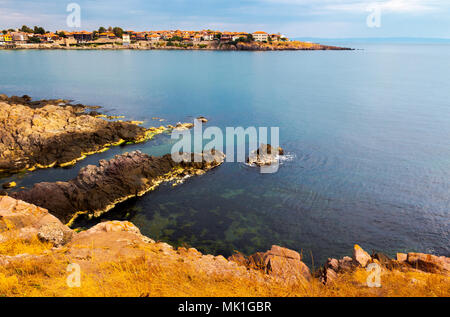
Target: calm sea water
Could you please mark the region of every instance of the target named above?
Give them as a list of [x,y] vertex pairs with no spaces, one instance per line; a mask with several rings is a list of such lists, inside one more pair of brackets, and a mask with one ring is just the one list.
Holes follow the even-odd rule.
[[[108,219],[127,219],[137,224],[145,235],[177,245],[193,246],[204,252],[229,255],[235,250],[247,253],[265,250],[274,243],[304,252],[309,264],[320,264],[330,256],[349,255],[355,242],[369,251],[378,250],[393,255],[397,251],[421,251],[450,256],[450,45],[358,45],[362,50],[339,52],[208,52],[186,51],[0,51],[0,93],[21,95],[27,94],[35,98],[66,98],[90,105],[101,105],[106,113],[124,115],[129,119],[144,120],[146,125],[160,125],[151,117],[161,117],[167,120],[164,124],[190,120],[200,114],[210,118],[209,126],[280,126],[280,144],[293,159],[284,163],[277,174],[259,174],[257,170],[238,163],[227,163],[206,175],[190,179],[178,187],[164,186],[152,193],[119,206],[104,217]],[[73,168],[44,170],[12,177],[22,186],[32,186],[35,182],[67,180],[74,177],[80,168],[116,154],[137,149],[156,155],[169,153],[172,142],[166,135],[144,144],[116,148],[90,157]]]

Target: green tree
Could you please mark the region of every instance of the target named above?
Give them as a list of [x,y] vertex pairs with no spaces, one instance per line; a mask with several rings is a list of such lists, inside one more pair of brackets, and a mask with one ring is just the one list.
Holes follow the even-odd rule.
[[33,33],[33,29],[32,29],[25,25],[24,24],[20,30],[23,32],[29,33]]
[[28,40],[29,43],[41,43],[41,39],[39,37],[33,36],[34,37],[29,37]]
[[44,34],[46,33],[45,29],[41,27],[35,26],[34,29],[33,33],[34,32],[36,34]]
[[112,31],[115,35],[116,37],[121,38],[122,38],[124,32],[122,28],[118,27],[114,27]]
[[107,31],[106,28],[102,27],[101,26],[98,30],[98,33],[105,33]]

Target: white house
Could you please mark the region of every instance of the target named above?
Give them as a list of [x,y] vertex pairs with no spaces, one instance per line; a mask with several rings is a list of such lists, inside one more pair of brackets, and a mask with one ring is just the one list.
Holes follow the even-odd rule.
[[255,41],[260,42],[268,41],[268,37],[269,37],[268,33],[262,31],[258,31],[253,33],[252,34]]

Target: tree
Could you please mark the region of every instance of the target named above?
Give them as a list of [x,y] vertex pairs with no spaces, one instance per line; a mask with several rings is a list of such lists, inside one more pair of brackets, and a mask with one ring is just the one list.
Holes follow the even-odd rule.
[[107,31],[106,28],[102,27],[101,26],[98,30],[98,33],[105,33]]
[[45,29],[41,27],[35,26],[34,29],[34,34],[44,34],[46,33]]
[[41,43],[41,39],[39,37],[33,36],[34,37],[29,37],[28,40],[29,43]]
[[121,38],[122,38],[124,32],[122,28],[118,27],[114,27],[113,30],[112,30],[116,37]]
[[33,29],[32,29],[25,25],[24,24],[20,30],[23,32],[28,33],[33,33]]
[[68,37],[65,35],[65,32],[61,31],[56,33],[59,37],[64,38]]

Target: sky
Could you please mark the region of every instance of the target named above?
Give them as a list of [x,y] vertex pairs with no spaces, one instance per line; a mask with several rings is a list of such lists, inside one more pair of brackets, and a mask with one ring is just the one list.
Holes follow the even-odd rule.
[[226,31],[242,31],[251,32],[261,30],[272,33],[282,33],[291,38],[300,37],[328,38],[383,37],[450,38],[450,0],[74,0],[0,0],[0,29],[20,27],[24,24],[30,26],[38,25],[52,31],[64,29],[69,30],[77,30],[67,26],[66,20],[69,13],[66,9],[69,3],[78,3],[81,9],[81,30],[94,30],[101,26],[117,26],[134,31],[174,29],[193,30],[210,29]]

